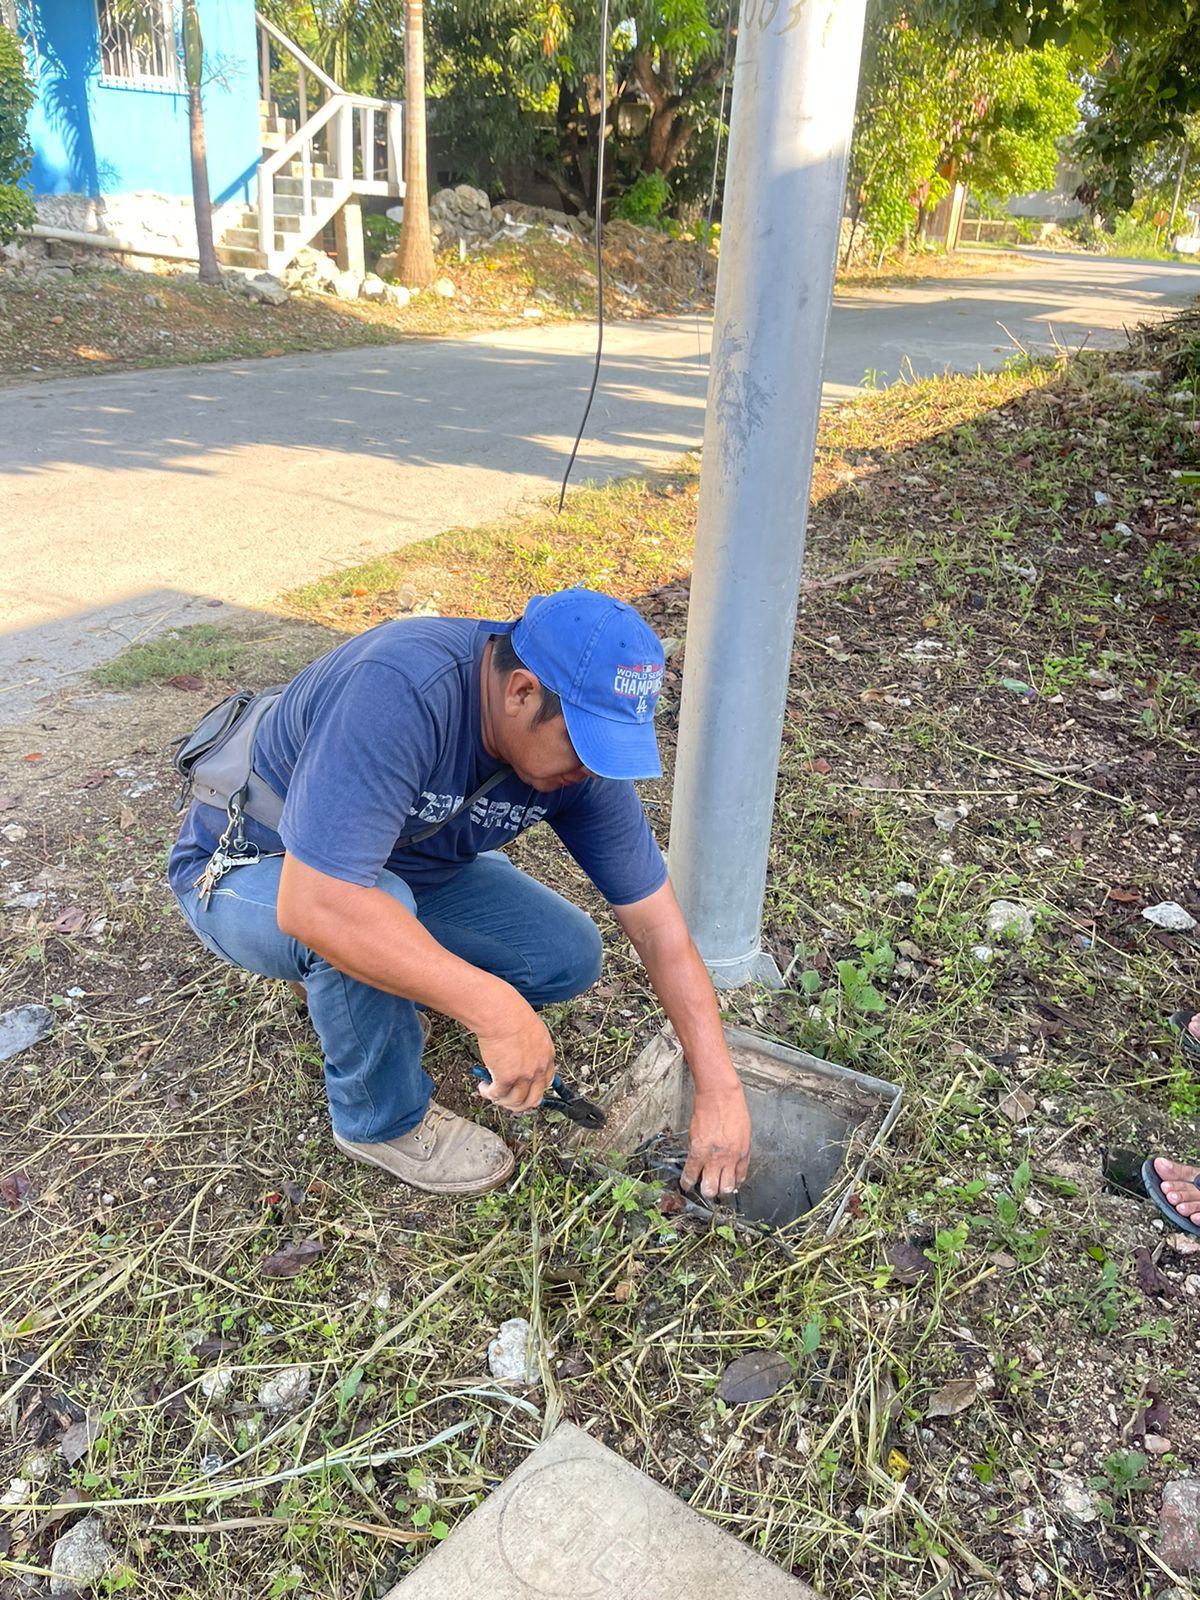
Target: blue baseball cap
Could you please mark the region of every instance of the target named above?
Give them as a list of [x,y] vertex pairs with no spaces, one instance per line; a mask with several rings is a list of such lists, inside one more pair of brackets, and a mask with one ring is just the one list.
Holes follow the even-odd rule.
[[570,740],[583,765],[599,777],[618,779],[659,778],[662,769],[652,720],[663,682],[664,653],[656,634],[628,604],[579,586],[549,596],[532,598],[510,634],[514,650],[531,673],[560,698]]

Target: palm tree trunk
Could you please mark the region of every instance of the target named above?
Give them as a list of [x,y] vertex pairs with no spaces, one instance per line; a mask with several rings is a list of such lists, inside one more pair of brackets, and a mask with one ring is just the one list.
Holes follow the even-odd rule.
[[202,96],[203,66],[203,43],[195,0],[185,0],[183,10],[184,51],[188,109],[193,203],[197,238],[200,282],[214,285],[220,283],[220,271],[215,252],[212,221],[212,208],[207,173],[206,144]]
[[396,277],[404,285],[422,287],[431,283],[435,275],[428,192],[423,26],[424,0],[405,0],[405,131],[403,173],[405,187],[402,224],[397,248]]

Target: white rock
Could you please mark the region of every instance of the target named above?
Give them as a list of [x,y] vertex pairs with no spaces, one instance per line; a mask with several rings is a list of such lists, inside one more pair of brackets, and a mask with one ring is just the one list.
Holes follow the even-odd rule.
[[[48,1007],[35,1004],[25,1004],[13,1008],[0,1016],[0,1061],[6,1060],[38,1042],[49,1033],[53,1025],[53,1014]],[[45,897],[38,895],[38,903]]]
[[439,297],[446,299],[451,299],[455,297],[456,289],[452,281],[444,277],[436,280],[432,286],[432,292]]
[[11,1478],[9,1487],[0,1496],[0,1507],[8,1509],[18,1508],[26,1503],[30,1496],[32,1488],[31,1482],[27,1479],[22,1477]]
[[29,1480],[40,1481],[50,1476],[57,1464],[57,1452],[38,1450],[27,1455],[21,1464],[21,1475]]
[[532,1328],[525,1318],[513,1318],[503,1322],[488,1347],[489,1370],[494,1378],[501,1380],[513,1379],[528,1383],[536,1382],[539,1377],[537,1356]]
[[1034,933],[1034,923],[1032,913],[1019,903],[1005,899],[998,899],[989,905],[985,917],[985,927],[988,934],[995,938],[1009,937],[1020,940],[1030,939]]
[[115,1554],[104,1538],[102,1526],[97,1517],[87,1517],[72,1527],[56,1541],[51,1558],[50,1595],[65,1595],[82,1592],[100,1583],[116,1562]]
[[915,899],[918,895],[917,887],[908,881],[902,880],[895,884],[893,891],[895,897],[903,899]]
[[1097,507],[1102,507],[1110,503],[1110,496],[1102,490],[1094,490],[1094,501]]
[[982,943],[971,948],[971,954],[974,960],[985,964],[993,960],[994,955],[994,950],[989,946]]
[[387,294],[387,286],[382,279],[373,273],[368,273],[363,280],[360,290],[360,295],[363,299],[372,300],[383,300]]
[[967,808],[960,804],[941,808],[933,814],[933,821],[936,828],[941,831],[951,834],[967,813]]
[[200,1380],[199,1387],[202,1396],[215,1403],[220,1403],[233,1387],[236,1375],[232,1369],[219,1366],[203,1374]]
[[1099,1507],[1095,1495],[1087,1489],[1081,1480],[1070,1475],[1064,1475],[1060,1480],[1058,1499],[1062,1511],[1075,1522],[1083,1524],[1090,1523],[1096,1520],[1099,1514]]
[[246,282],[245,291],[251,299],[274,306],[287,304],[289,297],[288,292],[282,281],[270,273],[262,272]]
[[1141,916],[1155,926],[1166,931],[1177,932],[1189,932],[1197,928],[1198,923],[1183,907],[1174,902],[1165,902],[1143,909]]
[[346,300],[355,300],[359,298],[362,280],[357,274],[351,271],[339,271],[330,281],[334,294],[339,298]]
[[20,824],[13,822],[0,828],[0,835],[10,842],[15,843],[23,842],[27,837],[27,830]]
[[411,298],[410,290],[402,285],[388,284],[385,287],[385,297],[388,303],[395,308],[402,309],[409,305]]
[[258,1392],[258,1402],[265,1410],[283,1410],[295,1408],[307,1397],[311,1386],[311,1373],[309,1367],[295,1366],[283,1369],[264,1382]]

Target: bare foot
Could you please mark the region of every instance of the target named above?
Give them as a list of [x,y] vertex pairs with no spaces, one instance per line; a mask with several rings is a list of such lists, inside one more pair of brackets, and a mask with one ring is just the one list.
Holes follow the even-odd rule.
[[1200,1012],[1195,1012],[1191,1018],[1187,1026],[1187,1032],[1194,1038],[1200,1041]]
[[1200,1176],[1200,1168],[1174,1162],[1165,1158],[1155,1158],[1154,1169],[1160,1181],[1164,1196],[1179,1214],[1192,1221],[1200,1219],[1200,1188],[1195,1187],[1195,1182]]

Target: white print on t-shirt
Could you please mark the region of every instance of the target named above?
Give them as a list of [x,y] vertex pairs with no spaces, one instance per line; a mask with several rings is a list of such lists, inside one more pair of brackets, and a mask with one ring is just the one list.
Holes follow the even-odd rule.
[[471,809],[469,815],[471,822],[485,829],[501,828],[514,834],[523,827],[531,827],[547,814],[545,808],[536,806],[525,807],[502,801],[491,801],[481,798]]
[[[490,801],[482,797],[471,807],[468,817],[470,822],[484,829],[503,829],[514,834],[524,827],[531,827],[547,815],[546,807],[527,806],[501,801]],[[424,822],[436,824],[445,821],[463,804],[464,797],[423,791],[418,797],[419,804],[410,807],[410,815]]]
[[440,823],[449,817],[463,802],[464,796],[457,796],[446,794],[437,794],[424,790],[418,798],[422,805],[410,807],[410,813],[423,821],[431,823]]

